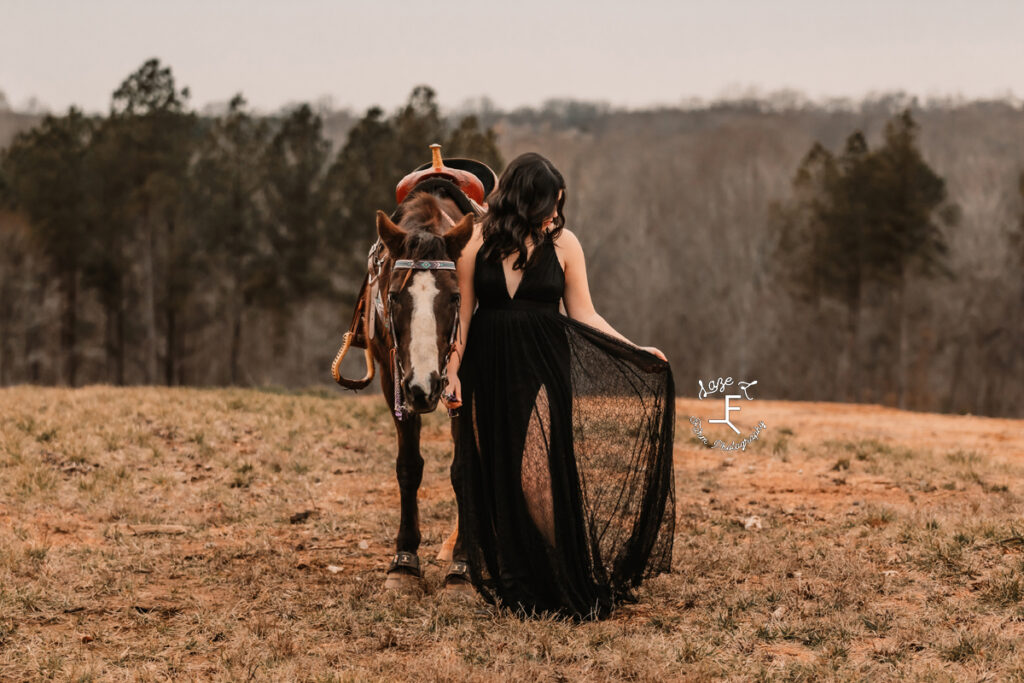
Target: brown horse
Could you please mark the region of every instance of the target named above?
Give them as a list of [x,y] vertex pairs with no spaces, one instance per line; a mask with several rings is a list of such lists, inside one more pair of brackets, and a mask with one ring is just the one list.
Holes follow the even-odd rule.
[[[458,328],[459,292],[454,265],[473,233],[473,213],[464,213],[451,198],[419,190],[405,199],[395,213],[397,223],[378,210],[376,224],[381,244],[387,249],[380,251],[377,279],[378,300],[368,305],[375,307],[367,347],[381,371],[381,387],[386,401],[391,405],[398,443],[396,470],[400,493],[400,521],[395,554],[388,569],[386,587],[397,589],[421,588],[422,573],[417,552],[421,541],[417,497],[424,465],[420,452],[421,414],[435,410],[446,383],[445,369]],[[454,533],[441,552],[450,559]]]

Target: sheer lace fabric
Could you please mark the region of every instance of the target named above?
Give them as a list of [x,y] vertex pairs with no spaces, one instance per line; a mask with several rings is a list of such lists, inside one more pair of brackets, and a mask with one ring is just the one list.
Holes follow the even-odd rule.
[[670,570],[675,513],[672,461],[674,418],[674,383],[669,363],[559,313],[558,304],[564,290],[564,277],[550,237],[535,248],[514,296],[509,296],[502,264],[477,258],[475,283],[479,306],[472,319],[460,373],[464,406],[455,426],[455,457],[451,471],[460,513],[460,541],[470,566],[472,582],[487,601],[531,613],[551,611],[577,618],[606,617],[618,602],[632,600],[632,590],[646,577]]

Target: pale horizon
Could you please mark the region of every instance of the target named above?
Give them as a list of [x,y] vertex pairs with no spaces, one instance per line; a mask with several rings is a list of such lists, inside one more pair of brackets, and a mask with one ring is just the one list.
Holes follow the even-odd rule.
[[124,78],[151,56],[172,68],[179,87],[188,86],[195,109],[223,103],[240,91],[257,111],[276,111],[294,102],[320,102],[358,114],[375,105],[390,110],[402,103],[416,84],[431,85],[446,111],[486,96],[501,110],[540,105],[553,97],[584,100],[633,109],[793,90],[816,102],[832,99],[859,100],[878,93],[901,92],[921,98],[1016,99],[1024,94],[1024,40],[1024,4],[1007,1],[890,4],[872,0],[854,7],[799,0],[766,4],[740,0],[710,6],[649,0],[626,4],[565,2],[555,6],[530,0],[509,9],[485,3],[453,2],[442,7],[414,4],[367,6],[361,3],[312,1],[290,6],[265,0],[212,5],[187,0],[170,7],[116,0],[78,3],[50,0],[28,3],[6,1],[0,33],[0,89],[13,109],[26,109],[32,100],[48,111],[63,111],[71,104],[95,113],[108,111],[110,94]]

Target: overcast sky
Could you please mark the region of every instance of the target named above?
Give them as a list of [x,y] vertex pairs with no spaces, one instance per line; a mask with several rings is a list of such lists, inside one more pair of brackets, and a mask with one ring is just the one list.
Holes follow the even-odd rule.
[[179,84],[190,86],[194,106],[224,101],[240,90],[257,109],[271,111],[291,102],[331,97],[336,107],[350,107],[358,113],[372,105],[396,107],[417,83],[431,84],[446,109],[485,94],[499,106],[536,105],[551,97],[574,97],[633,107],[678,103],[693,97],[709,99],[755,86],[763,92],[792,87],[816,98],[895,90],[921,95],[1024,96],[1024,0],[723,0],[699,2],[683,0],[507,0],[388,2],[379,1],[271,0],[0,0],[0,89],[17,108],[34,96],[51,109],[61,110],[73,103],[92,111],[105,111],[115,86],[146,59],[154,56],[172,67]]

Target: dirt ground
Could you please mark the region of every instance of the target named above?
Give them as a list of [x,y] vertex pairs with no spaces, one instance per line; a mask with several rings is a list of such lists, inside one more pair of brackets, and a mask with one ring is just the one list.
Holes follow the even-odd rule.
[[[706,420],[723,414],[722,401],[678,400],[675,459],[677,523],[673,571],[645,582],[637,604],[624,606],[605,621],[575,625],[554,619],[523,619],[471,599],[453,599],[440,592],[441,565],[428,561],[423,593],[400,596],[382,589],[398,518],[391,420],[382,397],[231,389],[95,388],[74,389],[17,387],[0,390],[0,680],[163,680],[167,679],[262,680],[767,680],[878,679],[997,680],[1024,677],[1024,521],[1024,420],[904,412],[879,406],[754,400],[733,417],[745,435],[760,420],[767,426],[745,452],[706,448],[692,433],[689,415],[701,416],[707,436],[731,440],[731,432]],[[423,445],[426,468],[420,498],[424,561],[431,560],[454,520],[455,504],[447,475],[451,456],[447,417],[440,411],[425,418]]]

